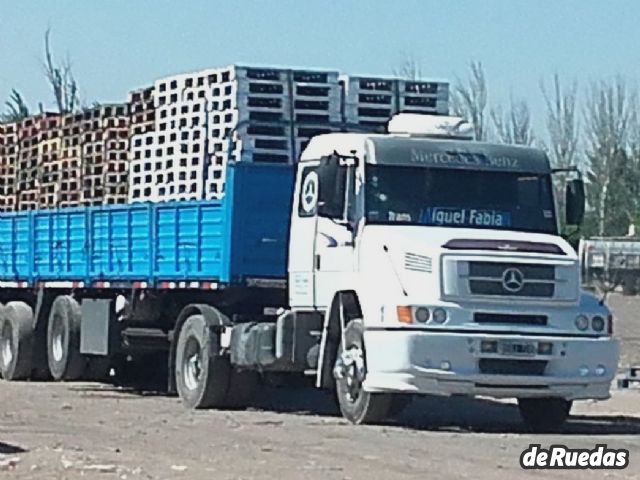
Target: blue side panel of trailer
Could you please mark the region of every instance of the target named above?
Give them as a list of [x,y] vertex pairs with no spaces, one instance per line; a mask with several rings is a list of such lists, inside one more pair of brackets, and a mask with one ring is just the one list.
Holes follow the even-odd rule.
[[13,214],[7,214],[0,216],[0,278],[5,279],[18,279],[29,280],[32,274],[31,225],[31,215],[27,212],[20,212]]
[[45,280],[63,280],[84,279],[86,272],[87,253],[89,248],[86,227],[86,209],[68,209],[66,210],[47,210],[33,212],[31,221],[33,226],[31,242],[33,249],[33,276]]
[[88,275],[91,279],[104,280],[116,279],[121,280],[147,280],[150,272],[152,238],[151,240],[150,229],[153,207],[149,204],[134,204],[132,205],[120,205],[102,209],[92,209],[88,211],[88,229],[91,240],[91,255],[88,266]]
[[140,281],[152,286],[164,281],[212,281],[224,283],[241,283],[250,277],[286,278],[288,229],[293,183],[293,168],[289,166],[246,164],[228,168],[227,191],[223,200],[150,203],[9,213],[0,214],[0,281],[25,281],[32,284],[41,281],[79,281],[88,286],[95,282],[117,282]]
[[224,255],[225,245],[228,240],[228,232],[229,220],[222,202],[204,202],[174,203],[160,204],[155,209],[155,235],[153,235],[155,251],[153,271],[156,278],[169,281],[190,280],[213,280],[228,281],[228,262]]

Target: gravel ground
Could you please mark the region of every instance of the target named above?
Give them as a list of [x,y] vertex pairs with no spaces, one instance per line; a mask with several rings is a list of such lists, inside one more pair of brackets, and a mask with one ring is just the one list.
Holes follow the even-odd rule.
[[[521,470],[518,457],[529,444],[565,444],[573,448],[592,448],[601,443],[630,450],[630,466],[624,470],[547,471],[544,478],[640,478],[640,389],[614,390],[612,399],[604,402],[579,402],[574,406],[573,415],[562,434],[532,436],[523,430],[514,404],[481,399],[448,398],[423,398],[416,400],[398,421],[384,426],[350,426],[336,415],[332,399],[323,392],[299,389],[263,389],[258,404],[246,411],[186,411],[176,398],[150,393],[133,392],[108,385],[89,383],[11,383],[0,381],[0,478],[33,479],[51,478],[186,479],[308,479],[470,478],[539,478],[541,472]],[[613,295],[608,300],[617,317],[616,334],[623,342],[622,364],[640,363],[640,327],[635,313],[640,311],[640,299]]]

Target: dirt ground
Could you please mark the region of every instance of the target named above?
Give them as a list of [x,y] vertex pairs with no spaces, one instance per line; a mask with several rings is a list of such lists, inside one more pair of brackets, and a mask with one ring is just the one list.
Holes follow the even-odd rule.
[[[538,478],[640,478],[640,388],[613,391],[613,398],[604,402],[579,402],[574,406],[573,415],[562,434],[532,436],[522,429],[516,407],[512,403],[458,398],[420,398],[397,421],[383,426],[351,426],[336,415],[332,399],[323,392],[300,389],[263,389],[255,406],[246,411],[186,411],[175,397],[129,391],[109,385],[90,383],[0,383],[0,478],[31,479],[117,478],[122,479],[308,479],[485,478],[489,479]],[[626,470],[524,471],[519,466],[520,453],[531,443],[568,445],[573,448],[594,448],[597,443],[630,450],[630,465]],[[640,363],[640,299],[614,295],[608,300],[617,317],[616,334],[623,341],[622,364]]]

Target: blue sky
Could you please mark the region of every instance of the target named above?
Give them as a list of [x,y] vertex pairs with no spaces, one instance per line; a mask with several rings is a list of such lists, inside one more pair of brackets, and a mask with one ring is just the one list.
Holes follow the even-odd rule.
[[347,73],[390,74],[408,54],[419,61],[424,76],[452,80],[457,76],[465,76],[470,59],[482,60],[487,74],[491,104],[506,103],[510,95],[530,101],[537,125],[542,125],[543,104],[539,87],[540,80],[557,72],[567,80],[576,78],[583,87],[593,80],[609,78],[618,73],[635,82],[640,76],[640,1],[509,0],[443,1],[427,0],[385,1],[225,0],[142,1],[128,0],[97,1],[77,0],[36,1],[0,0],[0,100],[7,97],[12,87],[17,87],[34,108],[40,100],[51,107],[51,98],[42,74],[41,60],[43,31],[50,25],[56,54],[69,55],[86,101],[123,101],[129,89],[151,83],[154,79],[174,73],[233,63],[249,63],[334,68]]

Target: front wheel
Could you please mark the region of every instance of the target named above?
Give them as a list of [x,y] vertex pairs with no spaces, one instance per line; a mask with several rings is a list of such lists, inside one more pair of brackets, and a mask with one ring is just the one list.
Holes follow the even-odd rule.
[[336,393],[342,416],[354,424],[374,423],[382,421],[387,418],[391,407],[392,396],[388,394],[371,393],[364,391],[363,384],[367,373],[366,369],[365,352],[363,336],[364,328],[361,320],[353,320],[346,327],[344,333],[344,340],[339,349],[334,370],[334,376],[336,384]]
[[177,391],[184,405],[189,408],[207,408],[224,406],[228,390],[230,375],[230,365],[227,359],[219,354],[219,342],[218,335],[211,331],[207,323],[202,315],[192,315],[185,322],[180,330],[176,347],[175,368],[175,376]]
[[561,429],[569,415],[572,405],[572,401],[567,400],[560,398],[519,398],[518,403],[520,414],[526,426],[533,432],[553,432]]

